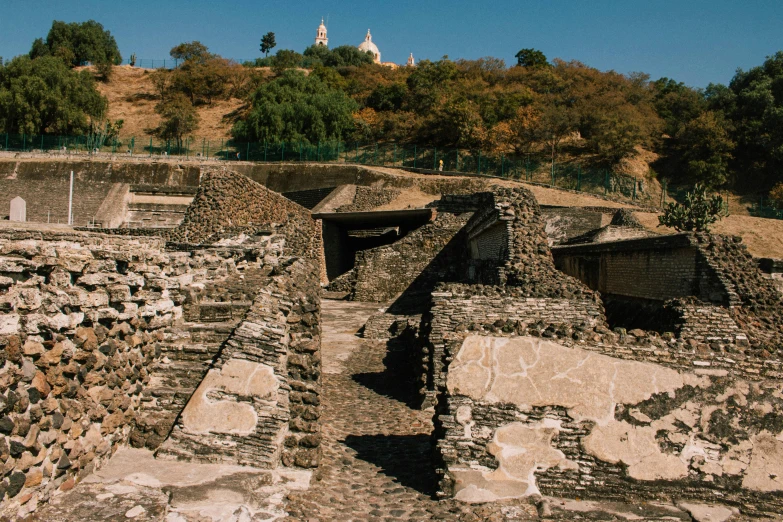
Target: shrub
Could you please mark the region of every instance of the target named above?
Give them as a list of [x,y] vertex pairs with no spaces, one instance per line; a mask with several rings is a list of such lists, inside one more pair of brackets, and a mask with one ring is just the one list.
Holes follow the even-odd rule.
[[725,206],[722,197],[718,195],[708,196],[705,185],[697,184],[691,192],[687,193],[684,204],[670,203],[665,210],[663,216],[659,216],[659,226],[666,226],[674,228],[678,231],[687,231],[708,232],[711,225],[724,217],[728,216],[728,211]]

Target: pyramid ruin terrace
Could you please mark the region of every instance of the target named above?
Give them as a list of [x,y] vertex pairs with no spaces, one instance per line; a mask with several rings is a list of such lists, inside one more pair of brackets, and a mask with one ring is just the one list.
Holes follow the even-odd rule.
[[[543,207],[523,184],[468,177],[420,176],[349,166],[236,164],[229,167],[191,163],[0,161],[0,194],[7,203],[17,196],[25,201],[26,222],[9,221],[0,226],[0,437],[0,511],[8,520],[569,520],[592,517],[607,520],[771,520],[783,513],[783,335],[779,261],[753,259],[739,238],[706,234],[659,235],[642,228],[632,213],[599,201],[593,207]],[[67,185],[70,170],[75,170],[73,226],[67,226]]]

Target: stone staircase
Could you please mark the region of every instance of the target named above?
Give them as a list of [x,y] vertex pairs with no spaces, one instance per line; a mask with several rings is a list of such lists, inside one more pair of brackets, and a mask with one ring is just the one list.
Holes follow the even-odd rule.
[[145,390],[131,441],[133,446],[157,449],[168,436],[180,413],[203,379],[226,341],[245,315],[251,303],[203,303],[190,309],[186,315],[189,319],[198,318],[165,330],[164,337],[158,344],[160,361],[150,368],[150,381]]
[[189,205],[195,193],[196,187],[155,187],[140,185],[131,185],[125,220],[123,227],[128,228],[173,228],[180,224]]

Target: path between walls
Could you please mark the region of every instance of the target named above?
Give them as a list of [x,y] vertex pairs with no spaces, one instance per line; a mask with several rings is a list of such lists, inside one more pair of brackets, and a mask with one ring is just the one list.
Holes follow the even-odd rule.
[[154,460],[149,452],[122,448],[104,468],[88,477],[71,491],[56,498],[53,505],[39,510],[32,520],[59,522],[125,520],[180,522],[243,522],[283,520],[289,522],[433,520],[458,521],[574,520],[727,520],[710,511],[707,518],[692,518],[685,510],[669,505],[643,504],[644,508],[620,504],[547,499],[541,519],[531,500],[520,500],[481,505],[434,499],[437,479],[431,449],[432,413],[412,408],[418,397],[414,385],[406,376],[405,346],[363,339],[356,334],[369,316],[377,312],[379,304],[323,300],[322,307],[323,401],[323,465],[314,472],[307,487],[307,471],[270,471],[250,468]]

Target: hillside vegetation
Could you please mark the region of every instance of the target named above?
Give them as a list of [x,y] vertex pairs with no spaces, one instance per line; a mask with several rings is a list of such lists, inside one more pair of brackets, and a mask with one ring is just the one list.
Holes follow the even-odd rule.
[[[578,61],[549,60],[538,49],[522,49],[511,67],[498,58],[422,61],[415,67],[389,68],[372,63],[371,57],[348,45],[330,49],[312,46],[301,53],[284,48],[268,56],[275,44],[273,32],[263,36],[262,50],[267,56],[242,65],[221,58],[197,40],[176,45],[169,52],[178,64],[177,69],[148,71],[116,66],[122,58],[111,34],[95,21],[67,24],[55,21],[46,38],[34,41],[29,56],[18,57],[0,67],[0,132],[35,134],[94,134],[106,137],[154,136],[181,145],[185,139],[231,137],[240,142],[295,142],[312,145],[329,141],[362,142],[392,142],[444,149],[465,149],[533,163],[543,169],[552,164],[572,163],[586,169],[606,169],[666,180],[677,186],[702,182],[713,189],[732,188],[741,192],[769,192],[783,204],[783,170],[783,55],[780,51],[749,71],[739,70],[728,86],[712,85],[701,91],[669,78],[651,79],[647,74],[600,71]],[[93,60],[92,81],[78,65]],[[67,85],[78,85],[79,96],[73,97]]]

